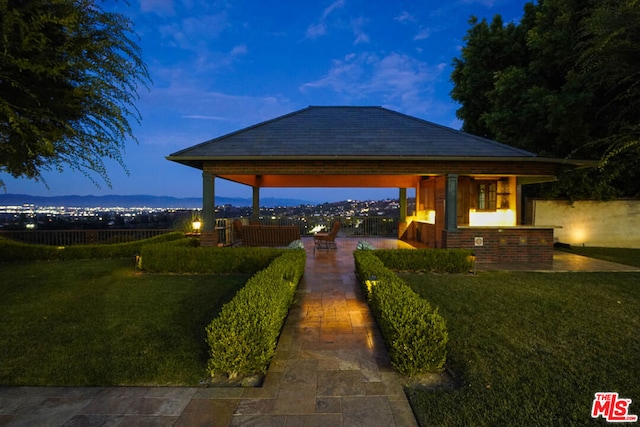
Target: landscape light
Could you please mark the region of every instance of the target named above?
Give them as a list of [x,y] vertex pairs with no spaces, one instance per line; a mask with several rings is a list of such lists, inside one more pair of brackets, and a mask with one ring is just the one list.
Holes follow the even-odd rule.
[[199,233],[202,225],[202,223],[200,220],[196,220],[192,222],[192,229],[195,231],[193,232]]
[[375,275],[371,275],[365,282],[368,292],[371,293],[372,288],[378,285],[378,279]]

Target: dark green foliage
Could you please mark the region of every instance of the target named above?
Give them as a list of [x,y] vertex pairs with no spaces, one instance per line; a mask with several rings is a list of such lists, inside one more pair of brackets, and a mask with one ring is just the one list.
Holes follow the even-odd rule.
[[484,19],[479,22],[477,18],[472,17],[469,22],[471,27],[463,39],[466,43],[460,58],[455,58],[453,63],[454,69],[451,76],[454,86],[451,93],[453,99],[459,101],[461,105],[457,112],[458,117],[464,120],[462,130],[482,137],[493,138],[497,135],[487,124],[483,118],[489,103],[489,90],[493,85],[496,73],[513,64],[522,61],[525,50],[523,47],[525,43],[524,36],[521,28],[511,23],[505,26],[500,16],[496,15],[490,24]]
[[466,273],[472,270],[473,266],[471,258],[471,251],[460,249],[407,249],[393,250],[389,249],[387,250],[377,250],[372,253],[380,259],[387,268],[395,270],[440,273]]
[[295,294],[298,283],[304,271],[306,255],[305,250],[287,250],[267,267],[249,280],[244,288],[240,290],[232,300],[222,308],[220,315],[212,321],[206,329],[211,358],[208,363],[208,370],[212,377],[217,375],[226,374],[231,378],[265,372],[275,351],[277,340]]
[[247,247],[229,248],[207,247],[194,247],[188,242],[178,241],[177,245],[173,242],[154,245],[145,245],[140,252],[142,259],[142,269],[148,272],[161,273],[189,273],[208,274],[245,273],[251,274],[266,267],[277,257],[283,253],[284,249],[268,248],[251,248]]
[[129,37],[133,32],[133,23],[123,15],[105,12],[98,1],[90,0],[30,0],[30,1],[0,1],[0,172],[40,180],[42,170],[61,169],[65,166],[82,172],[89,177],[92,172],[109,183],[103,159],[108,158],[123,164],[121,154],[128,139],[136,141],[129,120],[140,121],[140,116],[134,105],[138,97],[138,89],[145,86],[150,79],[139,48]]
[[407,285],[382,263],[380,259],[375,255],[376,251],[355,251],[354,255],[357,274],[387,346],[392,364],[400,373],[411,376],[441,370],[446,359],[448,336],[444,319],[439,314],[437,309],[433,309],[427,301],[416,294]]
[[18,242],[0,237],[0,261],[4,262],[17,261],[50,260],[59,259],[60,255],[61,249],[46,245],[35,245]]
[[472,17],[460,57],[454,59],[452,99],[462,104],[456,114],[464,121],[463,130],[519,147],[547,157],[599,160],[599,167],[582,170],[569,170],[561,174],[559,182],[538,187],[536,192],[549,197],[592,198],[633,197],[640,195],[638,175],[640,160],[640,3],[636,1],[598,0],[547,0],[525,4],[523,19],[517,24],[504,25],[499,15],[490,23]]
[[132,258],[141,251],[145,245],[171,241],[184,238],[184,234],[180,232],[173,232],[147,239],[124,243],[104,245],[78,245],[66,247],[56,247],[45,245],[36,245],[21,243],[6,239],[0,238],[0,261],[7,261],[64,260],[80,259],[103,258]]

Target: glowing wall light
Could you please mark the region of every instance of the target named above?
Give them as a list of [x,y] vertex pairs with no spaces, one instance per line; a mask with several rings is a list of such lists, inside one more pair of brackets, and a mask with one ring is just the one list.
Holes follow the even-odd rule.
[[580,244],[584,245],[589,240],[590,236],[590,232],[586,227],[582,226],[578,226],[569,228],[567,231],[569,235],[569,243],[574,244]]
[[487,212],[479,212],[472,208],[469,213],[469,226],[517,226],[515,210],[507,209],[499,209],[495,211]]
[[427,213],[425,220],[426,222],[431,224],[435,224],[435,217],[436,213],[435,210],[428,210]]

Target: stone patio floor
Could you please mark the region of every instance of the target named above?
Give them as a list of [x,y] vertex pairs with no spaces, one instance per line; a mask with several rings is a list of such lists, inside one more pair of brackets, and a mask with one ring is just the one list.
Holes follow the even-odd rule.
[[[338,238],[338,250],[318,250],[314,255],[312,239],[304,239],[307,255],[306,271],[279,341],[276,352],[262,386],[253,388],[135,387],[0,387],[0,425],[15,426],[323,426],[417,426],[403,388],[403,378],[391,369],[386,349],[367,305],[356,281],[352,253],[359,239]],[[558,252],[552,265],[519,265],[479,264],[478,270],[495,269],[545,271],[639,271],[639,269]],[[361,239],[371,242],[376,248],[403,248],[412,246],[394,239]]]

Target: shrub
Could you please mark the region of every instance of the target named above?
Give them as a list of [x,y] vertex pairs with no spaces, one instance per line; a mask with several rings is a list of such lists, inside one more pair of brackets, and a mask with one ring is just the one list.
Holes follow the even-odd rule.
[[123,243],[113,244],[81,245],[77,245],[66,247],[60,251],[60,259],[76,259],[99,258],[132,258],[141,251],[144,246],[156,244],[162,242],[168,242],[184,238],[184,234],[180,232],[173,232],[146,239]]
[[219,315],[206,327],[207,341],[210,348],[210,358],[208,362],[208,371],[212,377],[221,374],[226,374],[232,379],[239,376],[266,372],[269,363],[275,352],[278,337],[295,294],[298,283],[304,271],[306,254],[304,250],[286,250],[265,269],[255,274],[230,302],[223,307]]
[[173,232],[147,239],[117,244],[79,245],[64,247],[59,247],[44,245],[27,244],[0,238],[0,259],[7,261],[63,260],[97,258],[126,258],[131,257],[140,252],[143,246],[157,243],[170,241],[184,238],[184,234],[180,232]]
[[393,250],[387,249],[375,251],[375,255],[381,260],[386,267],[394,270],[427,272],[438,273],[465,273],[473,270],[473,263],[471,259],[472,251],[461,249],[401,249]]
[[429,303],[418,295],[390,270],[384,264],[375,254],[380,251],[356,250],[354,254],[357,275],[366,295],[388,349],[393,367],[401,373],[409,376],[441,370],[446,360],[446,347],[448,336],[444,319],[439,314],[437,309],[432,309]]
[[159,273],[192,273],[205,274],[252,273],[265,268],[276,258],[283,253],[284,249],[251,247],[226,248],[218,247],[194,247],[179,240],[177,244],[173,242],[144,246],[140,254],[142,258],[141,266],[145,271]]
[[21,261],[44,260],[54,260],[59,258],[60,249],[53,246],[28,244],[14,241],[0,237],[0,261]]

